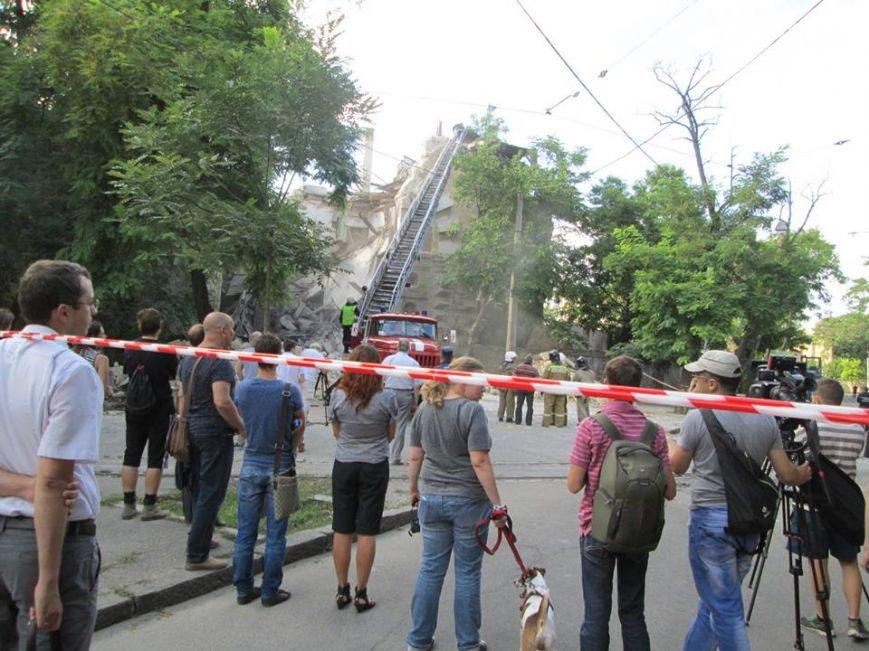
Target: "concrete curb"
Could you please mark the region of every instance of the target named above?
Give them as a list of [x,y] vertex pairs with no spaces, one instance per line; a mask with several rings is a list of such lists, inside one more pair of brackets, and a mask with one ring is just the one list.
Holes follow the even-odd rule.
[[[190,578],[157,590],[138,595],[133,595],[108,607],[98,609],[95,631],[97,631],[151,612],[176,605],[232,584],[233,569],[231,565],[226,569],[194,575]],[[322,554],[330,550],[332,545],[332,529],[322,528],[298,533],[289,537],[284,563],[286,565]],[[397,509],[384,512],[381,523],[381,533],[389,531],[409,524],[411,516],[410,509]],[[254,559],[253,570],[256,575],[262,572],[262,557]]]

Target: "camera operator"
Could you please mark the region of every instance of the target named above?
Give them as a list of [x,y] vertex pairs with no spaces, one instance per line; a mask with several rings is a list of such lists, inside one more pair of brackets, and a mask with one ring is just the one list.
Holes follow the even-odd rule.
[[[694,410],[684,418],[677,443],[671,442],[669,453],[672,470],[683,475],[694,461],[689,536],[689,558],[695,585],[700,599],[697,615],[684,640],[684,651],[713,648],[750,650],[740,584],[750,568],[751,554],[746,551],[757,547],[758,535],[736,536],[727,532],[728,514],[724,482],[713,441],[699,410]],[[723,427],[733,435],[739,448],[745,451],[758,463],[768,457],[781,482],[798,486],[808,481],[812,475],[808,464],[793,465],[784,450],[776,420],[770,416],[716,410],[715,415]],[[742,373],[738,358],[731,352],[710,349],[700,359],[683,367],[692,375],[689,391],[704,394],[735,395]]]
[[[825,637],[826,632],[821,603],[817,600],[818,592],[814,576],[828,577],[827,560],[830,554],[839,561],[842,573],[842,587],[849,610],[848,636],[858,641],[869,639],[869,635],[860,618],[860,608],[862,584],[857,560],[858,548],[824,523],[815,513],[808,512],[804,514],[805,527],[802,553],[818,565],[816,572],[810,572],[812,591],[815,598],[817,615],[811,618],[801,617],[801,626]],[[836,424],[818,420],[819,452],[852,478],[856,479],[856,461],[863,447],[865,435],[862,427],[857,424]],[[844,390],[841,384],[828,378],[821,378],[812,399],[815,404],[840,406],[844,397]],[[797,513],[791,515],[792,529],[797,530]],[[797,431],[797,440],[805,439],[805,429]],[[798,553],[796,542],[791,541],[792,552]]]

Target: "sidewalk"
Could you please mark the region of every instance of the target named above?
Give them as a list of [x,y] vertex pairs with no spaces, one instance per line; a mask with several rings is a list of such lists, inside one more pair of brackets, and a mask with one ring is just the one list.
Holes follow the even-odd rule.
[[[174,605],[231,584],[231,568],[214,572],[189,572],[184,569],[187,526],[180,517],[143,523],[138,517],[128,521],[121,520],[119,473],[124,449],[124,412],[110,411],[105,416],[101,445],[102,459],[97,468],[103,504],[98,524],[98,534],[103,562],[99,588],[97,630],[138,616]],[[564,428],[543,428],[539,425],[543,402],[538,401],[533,427],[496,422],[497,395],[487,394],[481,401],[488,414],[493,437],[492,457],[500,480],[563,479],[567,473],[567,459],[576,429],[574,405],[569,405],[569,425]],[[306,451],[297,462],[301,481],[308,477],[329,477],[334,456],[334,439],[325,425],[322,405],[313,403],[310,414],[311,423],[306,434]],[[406,466],[390,466],[391,476],[387,499],[387,511],[384,516],[383,532],[403,526],[410,520]],[[286,563],[326,553],[331,549],[331,526],[289,535]],[[234,530],[220,527],[214,534],[220,545],[213,553],[213,557],[232,560]],[[649,416],[670,430],[677,426],[682,417],[671,409],[650,407]],[[160,491],[166,493],[174,489],[174,464],[170,459]],[[243,451],[236,449],[233,478],[237,478]],[[261,543],[255,555],[255,571],[261,570]],[[141,509],[142,483],[140,478],[138,493]]]

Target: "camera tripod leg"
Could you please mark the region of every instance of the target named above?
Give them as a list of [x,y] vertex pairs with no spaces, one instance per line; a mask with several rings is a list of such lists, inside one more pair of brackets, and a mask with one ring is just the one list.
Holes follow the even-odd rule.
[[[768,534],[764,542],[763,547],[754,564],[749,581],[748,586],[752,591],[751,596],[745,618],[746,626],[749,626],[751,618],[756,601],[762,576],[769,553],[771,538]],[[773,523],[777,519],[782,503],[782,494],[779,490],[779,496],[775,508],[775,513],[773,517]]]

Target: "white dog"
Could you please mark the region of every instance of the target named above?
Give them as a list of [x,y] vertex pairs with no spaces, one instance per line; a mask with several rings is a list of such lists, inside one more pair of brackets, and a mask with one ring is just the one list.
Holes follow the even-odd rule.
[[556,651],[556,637],[554,621],[554,610],[550,598],[550,594],[544,578],[545,570],[541,568],[530,568],[525,575],[516,580],[516,584],[523,589],[520,596],[521,630],[521,642],[520,651]]

